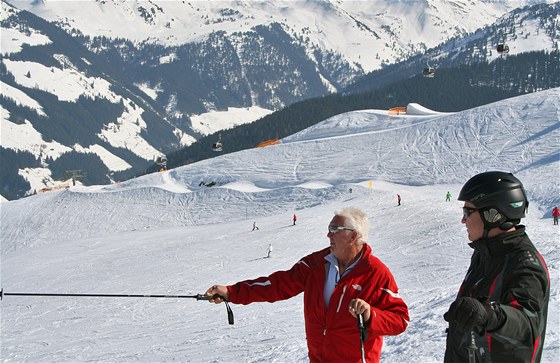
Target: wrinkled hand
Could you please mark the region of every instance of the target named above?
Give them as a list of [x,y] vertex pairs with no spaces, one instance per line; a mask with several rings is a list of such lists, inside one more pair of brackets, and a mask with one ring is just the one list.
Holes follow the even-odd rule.
[[481,327],[485,329],[488,322],[488,315],[489,307],[487,308],[480,302],[477,299],[468,297],[461,297],[454,301],[447,312],[443,316],[447,322],[456,322],[458,329],[464,332],[469,332],[475,327]]
[[363,314],[364,322],[370,321],[369,320],[371,316],[371,312],[370,305],[365,301],[361,299],[352,299],[349,305],[349,310],[350,314],[356,318],[358,314]]
[[208,289],[205,294],[208,296],[220,295],[218,296],[221,296],[214,299],[209,300],[209,302],[213,303],[218,304],[224,301],[225,297],[225,300],[229,300],[229,292],[226,286],[222,285],[214,285]]

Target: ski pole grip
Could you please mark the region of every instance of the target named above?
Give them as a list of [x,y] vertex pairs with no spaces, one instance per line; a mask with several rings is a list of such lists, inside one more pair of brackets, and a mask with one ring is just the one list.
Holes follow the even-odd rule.
[[364,325],[363,314],[357,314],[358,326],[358,328],[363,329],[366,327]]
[[358,326],[359,331],[361,340],[364,341],[366,340],[368,335],[366,327],[365,327],[363,314],[357,314]]
[[225,298],[224,298],[218,294],[217,294],[210,296],[202,294],[197,294],[196,296],[196,300],[212,300],[218,298],[220,298],[225,301]]

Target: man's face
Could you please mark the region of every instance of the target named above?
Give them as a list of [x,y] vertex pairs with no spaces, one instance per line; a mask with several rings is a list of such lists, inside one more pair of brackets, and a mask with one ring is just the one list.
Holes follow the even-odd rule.
[[[357,233],[351,230],[338,230],[335,232],[328,232],[327,235],[330,241],[330,247],[331,251],[336,258],[340,259],[344,259],[353,253],[353,242]],[[334,216],[329,225],[330,226],[347,227],[344,218],[339,216]]]
[[[463,208],[466,213],[464,212],[461,222],[465,224],[467,229],[468,237],[469,241],[475,241],[480,239],[483,237],[484,225],[479,210],[472,210],[477,208],[470,202],[466,201]],[[465,215],[468,214],[468,216]]]

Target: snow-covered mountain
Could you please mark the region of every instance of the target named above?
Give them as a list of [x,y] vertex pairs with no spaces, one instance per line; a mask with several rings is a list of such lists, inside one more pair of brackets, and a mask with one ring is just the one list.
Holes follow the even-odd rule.
[[511,10],[531,4],[555,2],[550,0],[483,0],[474,2],[469,0],[388,0],[366,1],[344,0],[204,1],[168,1],[149,0],[143,1],[93,0],[74,2],[70,1],[32,0],[6,0],[18,8],[27,10],[47,20],[54,22],[69,32],[78,31],[90,37],[123,38],[138,43],[152,43],[171,46],[200,42],[214,32],[224,32],[229,35],[252,32],[256,27],[278,23],[296,37],[309,38],[310,51],[315,48],[338,53],[352,65],[367,72],[381,68],[382,63],[392,64],[397,59],[405,59],[423,50],[434,47],[456,36],[465,35],[492,23]]
[[[202,135],[252,121],[293,102],[338,91],[366,72],[422,52],[452,37],[460,37],[492,23],[514,8],[545,1],[358,1],[81,1],[1,1],[1,69],[2,159],[10,162],[5,171],[11,184],[29,182],[28,188],[10,192],[10,199],[51,185],[76,169],[102,183],[126,178],[135,170],[142,170],[159,155],[193,142]],[[546,49],[555,47],[545,42],[531,42]],[[523,32],[525,27],[517,26],[516,31]],[[511,50],[522,53],[522,47]]]
[[[557,73],[560,39],[558,18],[560,14],[560,1],[549,4],[541,4],[515,9],[498,19],[490,25],[463,36],[456,37],[424,52],[370,73],[348,87],[343,91],[353,93],[371,91],[421,73],[426,67],[435,70],[449,68],[465,65],[492,64],[495,69],[492,78],[504,80],[499,89],[522,89],[526,92],[548,88],[534,80],[540,76],[533,72],[544,59],[537,60],[538,56],[531,58],[528,54],[539,52],[551,53],[553,71],[545,78],[550,79]],[[473,75],[472,83],[494,84],[493,80],[476,79],[476,75]],[[511,55],[515,58],[526,57],[522,60],[518,58],[516,67],[511,61]],[[498,52],[498,47],[507,48],[508,52]],[[558,87],[557,83],[549,87]]]
[[[559,230],[550,217],[552,207],[560,204],[560,158],[558,153],[560,101],[560,87],[455,113],[440,113],[409,103],[406,114],[388,115],[387,110],[364,110],[338,115],[282,140],[282,144],[234,153],[108,186],[74,187],[1,204],[1,284],[5,292],[118,294],[198,294],[216,282],[227,284],[290,268],[299,258],[326,246],[326,227],[335,210],[349,205],[361,207],[369,214],[372,227],[369,240],[375,254],[393,271],[403,298],[409,306],[411,321],[406,333],[385,339],[382,362],[442,362],[447,324],[442,317],[456,295],[472,254],[461,218],[461,203],[454,200],[464,182],[476,173],[491,170],[511,171],[524,182],[530,202],[524,225],[550,268],[551,294],[542,363],[555,363],[560,352]],[[186,299],[126,298],[104,299],[5,296],[2,302],[2,361],[221,362],[307,362],[301,296],[273,304],[232,305],[236,325],[228,326],[224,307]],[[265,258],[268,244],[274,247],[272,258]],[[218,183],[212,188],[199,185],[201,181]],[[452,192],[453,202],[445,202],[446,191]],[[396,207],[396,194],[402,195],[402,206]],[[294,211],[299,218],[296,227],[291,224]],[[250,231],[255,220],[260,230]]]

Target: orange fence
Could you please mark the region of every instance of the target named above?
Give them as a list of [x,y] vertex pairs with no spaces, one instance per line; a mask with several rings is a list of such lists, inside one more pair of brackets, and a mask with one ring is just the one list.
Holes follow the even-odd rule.
[[389,115],[393,115],[406,114],[406,107],[394,107],[389,109]]
[[256,146],[257,148],[262,147],[264,147],[272,145],[279,144],[280,142],[278,138],[277,138],[269,140],[265,141],[264,141],[260,143]]
[[43,193],[55,190],[67,189],[70,187],[69,183],[62,183],[64,184],[59,184],[52,187],[46,187],[41,189],[36,192],[40,193]]

